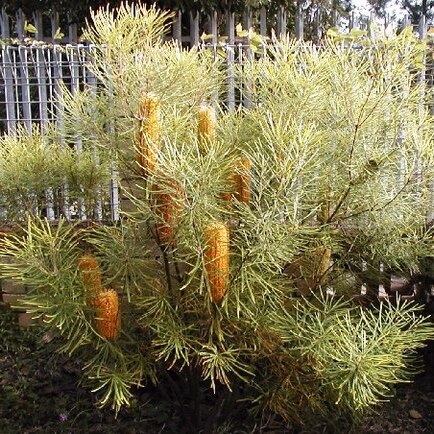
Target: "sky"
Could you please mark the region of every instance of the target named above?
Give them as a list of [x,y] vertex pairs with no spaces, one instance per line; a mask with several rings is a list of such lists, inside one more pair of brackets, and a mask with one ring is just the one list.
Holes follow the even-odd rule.
[[[369,15],[370,11],[368,3],[366,0],[352,0],[353,5],[355,6],[357,10],[364,14]],[[402,16],[404,13],[401,8],[400,8],[394,3],[396,2],[392,0],[389,5],[388,8],[390,10],[390,14],[393,15],[394,13],[398,15],[398,16]]]

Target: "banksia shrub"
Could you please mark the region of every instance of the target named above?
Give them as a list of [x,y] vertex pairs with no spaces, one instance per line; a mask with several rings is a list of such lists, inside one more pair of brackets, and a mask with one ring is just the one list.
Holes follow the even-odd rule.
[[220,222],[213,222],[206,227],[204,232],[205,244],[206,245],[204,254],[205,260],[205,265],[210,293],[213,301],[217,304],[221,302],[227,290],[229,281],[229,227],[226,223]]
[[198,138],[200,151],[205,154],[209,145],[215,138],[216,134],[216,118],[214,108],[204,105],[199,108],[198,117]]
[[[416,307],[383,302],[379,311],[354,305],[351,294],[360,294],[359,275],[365,283],[380,261],[390,270],[417,270],[420,258],[432,256],[432,240],[426,230],[427,216],[432,214],[431,182],[434,177],[433,117],[421,97],[428,90],[418,78],[422,42],[413,40],[412,32],[404,29],[397,41],[374,39],[360,50],[349,50],[327,38],[322,46],[276,40],[263,46],[266,56],[247,56],[240,46],[241,65],[208,55],[204,46],[188,51],[162,38],[169,19],[136,3],[115,10],[103,9],[85,38],[94,44],[91,61],[85,64],[98,79],[98,93],[86,87],[61,94],[64,110],[62,130],[52,137],[80,138],[84,152],[113,167],[113,180],[129,197],[128,203],[116,200],[85,205],[87,215],[103,206],[103,216],[113,216],[115,223],[86,229],[79,237],[50,223],[30,218],[26,236],[5,237],[1,254],[16,258],[15,263],[2,265],[2,276],[18,279],[29,287],[26,310],[42,317],[62,334],[62,351],[84,358],[85,372],[101,395],[101,404],[113,404],[116,410],[132,401],[135,385],[160,382],[163,390],[176,385],[180,424],[205,432],[216,432],[224,421],[232,424],[225,411],[243,402],[237,421],[251,409],[266,420],[285,419],[292,428],[318,433],[317,415],[342,421],[347,411],[356,414],[387,398],[391,384],[409,376],[404,366],[422,343],[434,336],[433,325],[416,315]],[[28,196],[42,198],[40,209],[48,203],[47,189],[25,162],[29,152],[17,145],[10,160],[32,181]],[[82,238],[104,265],[103,286],[121,289],[128,299],[128,312],[122,312],[125,339],[114,340],[120,333],[120,308],[117,292],[101,288],[101,277],[95,258],[82,258]],[[230,71],[246,103],[233,110],[216,100]],[[135,184],[131,155],[134,144],[143,177]],[[0,180],[16,192],[14,172]],[[99,201],[99,190],[77,182]],[[164,101],[164,140],[158,112]],[[18,200],[14,214],[22,217],[24,200]],[[197,418],[196,406],[214,413]],[[45,138],[36,143],[35,150],[44,149]],[[128,101],[138,103],[132,114]],[[136,93],[145,87],[155,93]],[[212,109],[200,103],[213,100]],[[53,189],[54,197],[64,190]],[[280,417],[268,416],[270,410]]]
[[84,255],[79,258],[79,268],[84,287],[86,291],[88,297],[90,298],[99,293],[102,287],[101,279],[101,275],[98,262],[96,258],[92,255],[88,254],[89,255]]
[[138,137],[137,152],[138,150],[137,161],[140,167],[144,172],[146,174],[155,170],[156,166],[158,150],[159,149],[160,127],[159,121],[160,113],[160,102],[156,95],[152,93],[144,93],[140,98],[138,115],[140,120],[140,127]]
[[120,314],[118,294],[114,289],[102,290],[93,300],[93,304],[95,308],[95,313],[96,329],[101,336],[109,340],[115,339],[119,335],[121,321]]

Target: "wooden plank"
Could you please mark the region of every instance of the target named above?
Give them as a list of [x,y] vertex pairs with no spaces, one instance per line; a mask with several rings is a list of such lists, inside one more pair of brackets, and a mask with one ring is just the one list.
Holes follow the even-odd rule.
[[[253,83],[249,78],[244,78],[240,86],[241,97],[241,101],[245,108],[252,108],[252,91]],[[239,63],[243,64],[244,63],[250,63],[254,60],[254,56],[253,52],[249,46],[239,46],[239,52],[240,50],[239,59]]]
[[34,36],[35,39],[38,40],[42,41],[44,37],[43,32],[43,16],[41,12],[42,11],[35,11],[33,14],[33,24],[36,29],[36,32]]
[[261,7],[260,12],[260,35],[264,37],[267,36],[267,11],[265,7]]
[[194,46],[199,44],[200,39],[199,30],[199,13],[197,12],[195,13],[191,12],[189,13],[190,19],[190,46]]
[[181,43],[182,41],[182,14],[181,10],[177,10],[175,14],[175,20],[173,21],[172,32],[172,37],[177,41]]
[[18,39],[24,39],[25,35],[25,28],[24,30],[25,24],[25,17],[23,12],[20,8],[16,13],[16,32]]
[[1,30],[0,34],[3,39],[10,38],[10,20],[9,16],[6,11],[5,7],[1,7],[3,8],[0,11],[0,24]]
[[73,22],[72,16],[68,13],[68,42],[72,44],[76,44],[78,41],[78,30],[77,23]]
[[212,34],[212,44],[216,44],[218,40],[218,14],[216,10],[215,10],[210,14],[209,19],[209,33]]
[[304,12],[301,7],[302,6],[299,6],[296,13],[295,20],[295,36],[297,40],[303,40],[304,38]]
[[247,30],[253,27],[253,15],[252,11],[250,7],[246,7],[243,12],[243,18],[242,22],[243,28]]
[[50,16],[51,28],[51,34],[52,42],[54,43],[56,42],[55,37],[56,34],[58,29],[59,29],[59,13],[55,11],[53,12],[52,12]]
[[280,24],[281,26],[279,34],[279,38],[284,38],[287,32],[287,13],[284,7],[282,6],[281,6],[279,11],[280,13]]
[[332,19],[331,21],[332,27],[337,27],[338,23],[338,13],[336,9],[333,9],[331,13]]
[[227,12],[226,15],[226,34],[228,38],[228,44],[234,44],[235,40],[235,16],[233,12]]
[[355,28],[357,28],[356,25],[356,15],[354,11],[352,11],[350,15],[349,25],[349,29],[350,31]]

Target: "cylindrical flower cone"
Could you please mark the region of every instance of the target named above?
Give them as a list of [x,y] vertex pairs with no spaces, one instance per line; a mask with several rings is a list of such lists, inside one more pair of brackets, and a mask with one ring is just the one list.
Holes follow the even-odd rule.
[[220,222],[213,222],[206,227],[204,232],[205,244],[206,245],[204,254],[205,260],[205,265],[211,297],[216,304],[220,304],[228,289],[229,277],[229,242],[230,240],[229,227],[226,223]]
[[198,134],[199,148],[202,153],[206,153],[209,148],[210,144],[215,140],[216,134],[216,117],[215,112],[213,108],[205,105],[203,105],[199,108],[198,117]]
[[88,254],[86,255],[82,255],[79,259],[79,268],[84,287],[86,291],[88,297],[92,297],[99,293],[102,287],[101,278],[101,273],[99,268],[99,264],[97,260],[93,255]]
[[156,224],[156,230],[158,242],[162,244],[173,244],[175,239],[175,232],[179,217],[180,211],[180,199],[182,192],[180,185],[175,181],[168,180],[166,181],[167,191],[157,191],[155,194],[155,209],[158,220]]
[[227,202],[227,205],[230,206],[230,202],[232,201],[236,184],[233,170],[228,174],[227,178],[226,187],[225,185],[226,191],[219,193],[219,197],[221,201]]
[[144,174],[148,174],[156,169],[158,150],[159,150],[160,130],[160,102],[156,95],[152,93],[144,93],[141,97],[139,104],[139,111],[138,115],[140,120],[140,127],[138,136],[137,153],[137,162]]
[[121,322],[118,295],[116,291],[112,289],[102,291],[93,299],[93,304],[95,308],[96,331],[104,338],[111,340],[115,339],[119,334]]
[[251,161],[247,158],[240,158],[237,162],[236,168],[236,172],[233,176],[235,186],[234,191],[234,196],[238,201],[246,204],[250,204],[251,194],[251,169],[252,165]]

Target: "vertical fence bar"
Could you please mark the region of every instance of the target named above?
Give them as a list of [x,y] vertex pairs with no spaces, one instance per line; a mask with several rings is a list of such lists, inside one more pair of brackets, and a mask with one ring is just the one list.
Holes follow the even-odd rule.
[[[423,116],[425,111],[426,85],[426,52],[423,53],[422,66],[420,71],[419,82],[420,87],[419,100],[419,112],[420,116]],[[421,154],[419,149],[416,149],[415,164],[415,171],[414,175],[417,187],[421,187],[422,182]],[[418,31],[420,40],[426,39],[427,35],[426,22],[426,17],[422,15],[419,22],[419,27]]]
[[235,55],[234,51],[235,33],[235,18],[233,12],[227,12],[226,17],[226,33],[228,37],[227,54],[227,95],[226,100],[227,106],[229,110],[235,110],[235,88],[234,65]]
[[[45,65],[44,48],[36,47],[35,50],[35,73],[37,82],[39,115],[40,129],[42,134],[46,133],[48,129],[48,107],[47,84],[47,73]],[[48,188],[45,193],[46,203],[46,216],[48,220],[55,220],[54,203],[54,194],[52,189]]]
[[13,47],[7,46],[2,47],[2,67],[5,90],[6,122],[6,131],[11,134],[14,134],[16,131],[16,125],[17,117],[15,101],[14,82],[14,66],[12,62],[12,55]]
[[[81,54],[80,59],[80,64],[83,69],[83,80],[90,90],[92,95],[96,101],[97,95],[97,79],[91,70],[87,66],[92,56],[92,51],[97,48],[94,46],[89,46],[87,50],[84,49],[84,47],[80,48],[79,54]],[[103,217],[103,210],[102,191],[101,186],[97,186],[99,187],[95,187],[94,195],[95,199],[94,210],[94,216],[97,221],[102,221]],[[95,145],[92,148],[94,162],[97,166],[100,163],[98,149]]]
[[[78,91],[79,93],[80,81],[79,67],[78,54],[74,47],[70,46],[66,46],[66,57],[70,73],[71,79],[70,89],[72,94],[75,95]],[[78,208],[79,218],[86,221],[87,217],[84,201],[83,203],[83,198],[78,198]],[[76,136],[74,140],[75,144],[75,149],[78,155],[82,152],[83,148],[82,138],[80,136]],[[83,192],[84,190],[80,187]]]
[[39,119],[42,133],[46,132],[48,125],[48,106],[47,83],[47,76],[45,64],[44,53],[43,54],[44,48],[36,47],[35,50],[36,59],[35,64],[35,71],[37,80],[39,112]]
[[23,114],[23,123],[29,133],[32,129],[32,114],[31,109],[30,86],[29,72],[28,53],[28,48],[24,46],[20,45],[18,48],[20,76],[19,84],[21,88],[21,102]]
[[[53,111],[55,114],[55,120],[59,136],[60,143],[66,146],[65,134],[64,108],[62,104],[63,92],[63,79],[62,56],[61,47],[54,45],[52,49],[48,51],[50,71],[49,75],[50,85],[50,100],[52,103]],[[68,185],[65,183],[62,189],[62,213],[66,219],[70,220],[73,214],[70,201]]]

